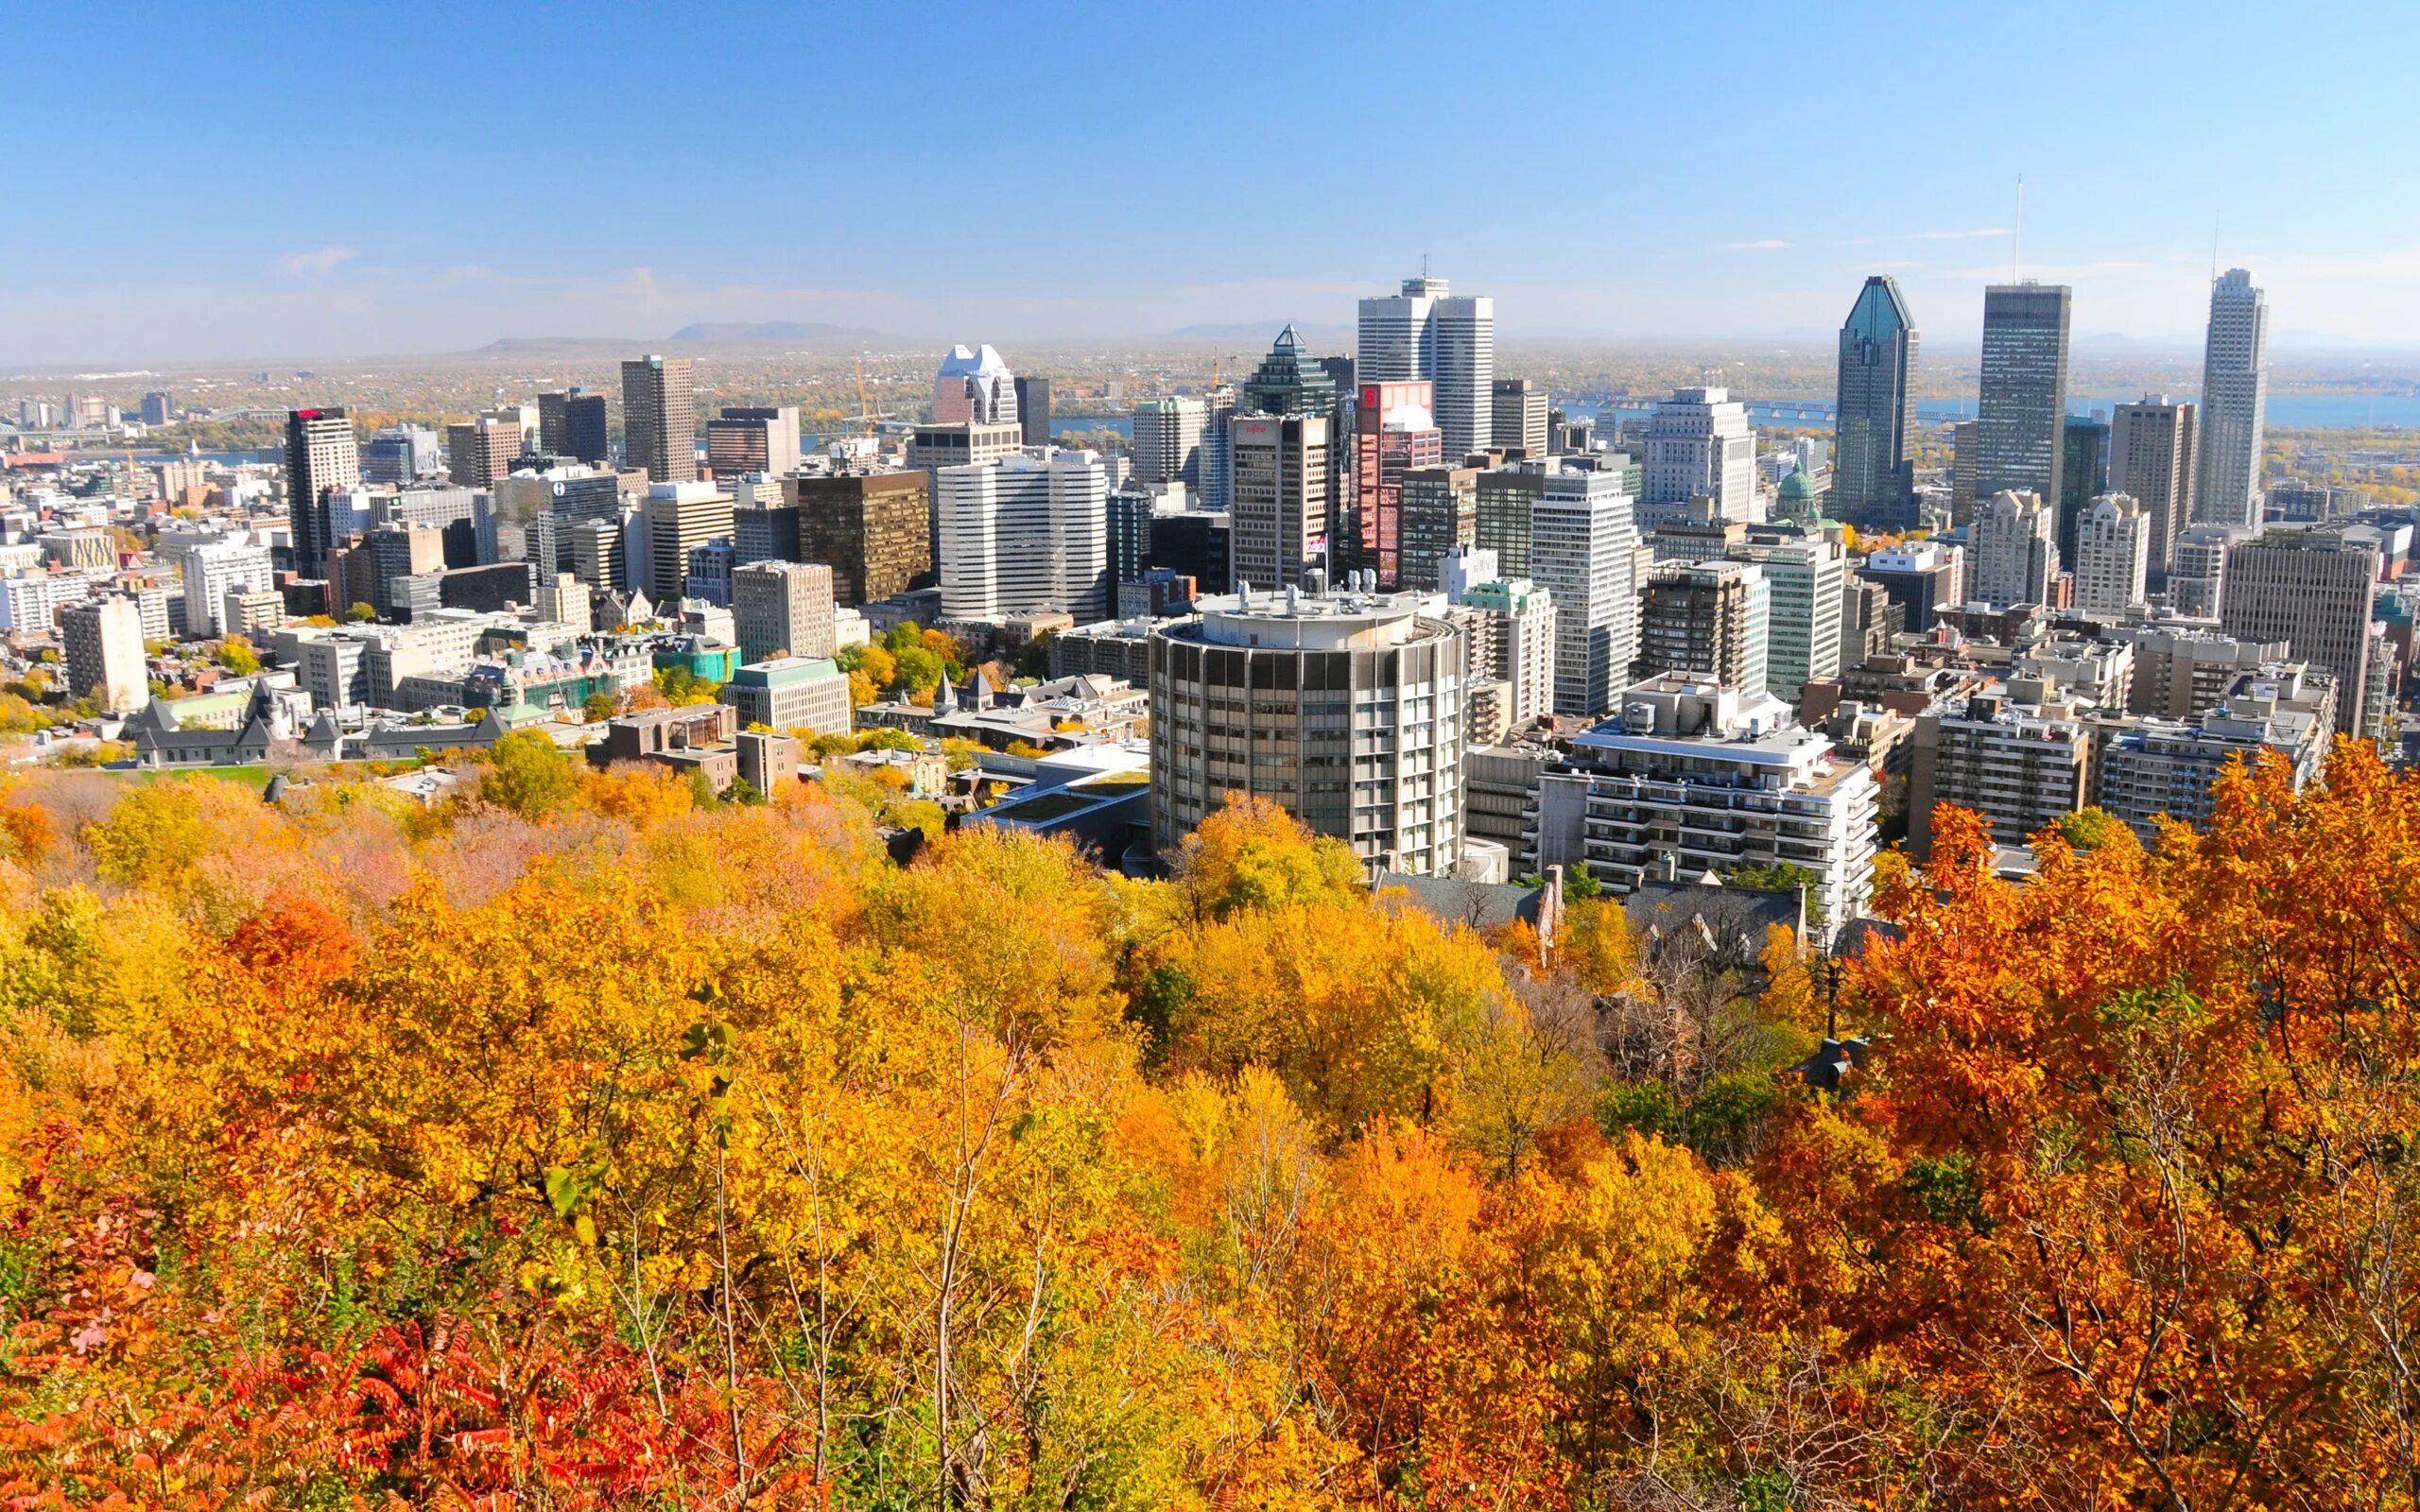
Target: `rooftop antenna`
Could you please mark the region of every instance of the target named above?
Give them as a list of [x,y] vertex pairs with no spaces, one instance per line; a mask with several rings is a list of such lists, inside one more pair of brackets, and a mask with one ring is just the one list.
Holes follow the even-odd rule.
[[2015,205],[2015,216],[2013,238],[2013,282],[2021,283],[2023,180],[2021,172],[2016,178]]
[[2211,284],[2215,285],[2218,276],[2221,214],[2221,209],[2214,207],[2213,221],[2213,242],[2210,279]]

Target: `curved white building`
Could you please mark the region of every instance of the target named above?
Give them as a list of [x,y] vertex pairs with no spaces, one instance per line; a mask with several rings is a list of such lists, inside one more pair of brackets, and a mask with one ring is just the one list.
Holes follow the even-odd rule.
[[1416,594],[1255,593],[1204,599],[1200,615],[1157,627],[1150,642],[1152,815],[1157,848],[1169,851],[1234,792],[1270,799],[1319,833],[1344,839],[1366,863],[1392,858],[1392,870],[1434,875],[1450,873],[1461,853],[1466,650],[1457,626],[1421,613],[1425,598]]

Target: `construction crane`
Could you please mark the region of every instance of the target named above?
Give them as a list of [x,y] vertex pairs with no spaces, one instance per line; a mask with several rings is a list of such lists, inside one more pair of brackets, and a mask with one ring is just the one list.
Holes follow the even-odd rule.
[[861,351],[854,356],[856,391],[860,402],[860,411],[859,421],[863,435],[870,437],[876,435],[876,420],[871,408],[863,370]]

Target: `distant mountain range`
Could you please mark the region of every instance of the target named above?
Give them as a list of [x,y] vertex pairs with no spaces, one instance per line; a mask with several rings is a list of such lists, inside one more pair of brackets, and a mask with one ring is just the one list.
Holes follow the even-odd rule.
[[703,322],[687,325],[665,337],[516,336],[501,338],[464,355],[495,359],[572,358],[612,355],[633,356],[649,352],[759,346],[812,346],[845,349],[866,346],[898,347],[901,339],[865,328],[789,321],[760,322]]
[[[1267,348],[1288,322],[1281,319],[1191,325],[1169,332],[1170,337],[1188,341],[1231,342]],[[1357,338],[1356,328],[1347,324],[1297,321],[1291,322],[1301,337],[1314,347],[1332,346],[1348,352]]]
[[896,344],[896,338],[867,328],[848,327],[818,322],[767,321],[759,322],[703,322],[683,327],[672,334],[671,341],[708,344],[777,343],[857,346],[874,344]]

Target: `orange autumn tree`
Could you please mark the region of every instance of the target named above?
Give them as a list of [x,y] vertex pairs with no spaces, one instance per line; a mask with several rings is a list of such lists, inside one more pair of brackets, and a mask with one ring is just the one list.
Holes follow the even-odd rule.
[[[2213,1507],[2408,1503],[2420,1469],[2407,1343],[2420,1297],[2403,1259],[2420,1218],[2420,1192],[2404,1151],[2420,1117],[2420,1026],[2413,1022],[2420,788],[2349,742],[2329,762],[2325,783],[2297,794],[2275,760],[2225,779],[2204,832],[2171,825],[2150,850],[2122,833],[2084,854],[2046,832],[2038,879],[2021,888],[1994,879],[1983,827],[1970,814],[1941,816],[1927,864],[1892,868],[1876,904],[1905,934],[1875,946],[1855,971],[1850,999],[1885,1040],[1874,1081],[1846,1108],[1809,1109],[1774,1157],[1767,1188],[1808,1231],[1836,1228],[1841,1238],[1793,1259],[1806,1294],[1851,1350],[1881,1351],[1956,1388],[1976,1426],[1952,1450],[1967,1466],[1969,1504]],[[1846,1159],[1859,1173],[1842,1187],[1822,1172]]]

